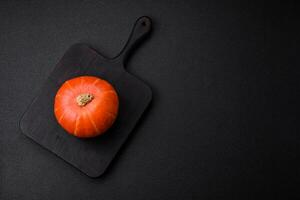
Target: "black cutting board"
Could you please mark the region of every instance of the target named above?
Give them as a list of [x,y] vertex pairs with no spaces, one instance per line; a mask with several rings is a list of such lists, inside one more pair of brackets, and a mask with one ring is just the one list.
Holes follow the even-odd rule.
[[[150,87],[136,77],[127,72],[124,67],[124,63],[129,54],[136,45],[146,37],[151,29],[151,20],[147,17],[141,17],[136,22],[125,46],[118,56],[114,58],[107,58],[103,56],[90,47],[84,44],[75,44],[67,51],[47,80],[41,88],[40,92],[30,105],[23,115],[20,121],[20,128],[24,134],[39,144],[57,155],[86,174],[91,177],[97,177],[103,174],[119,150],[126,140],[144,111],[151,101],[152,95]],[[99,77],[108,81],[113,85],[118,94],[120,103],[118,116],[113,126],[103,135],[89,139],[79,139],[67,133],[56,121],[53,110],[54,98],[57,91],[62,84],[67,80],[81,75],[90,75]]]

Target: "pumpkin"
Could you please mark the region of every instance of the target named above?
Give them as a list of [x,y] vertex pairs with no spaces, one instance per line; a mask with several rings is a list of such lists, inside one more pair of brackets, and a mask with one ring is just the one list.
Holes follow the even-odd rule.
[[116,119],[118,112],[119,102],[117,93],[111,84],[104,80],[93,76],[81,76],[66,81],[59,89],[55,97],[54,108],[54,112],[57,122],[69,133],[77,137],[84,138],[94,137],[102,134],[110,128]]

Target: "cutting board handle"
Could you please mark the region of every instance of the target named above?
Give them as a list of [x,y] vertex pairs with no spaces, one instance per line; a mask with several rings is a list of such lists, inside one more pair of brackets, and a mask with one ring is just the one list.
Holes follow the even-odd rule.
[[151,30],[151,20],[150,18],[146,16],[141,16],[143,17],[138,18],[134,25],[131,33],[128,40],[125,45],[121,51],[114,59],[115,60],[119,61],[124,63],[129,56],[131,51],[146,37]]

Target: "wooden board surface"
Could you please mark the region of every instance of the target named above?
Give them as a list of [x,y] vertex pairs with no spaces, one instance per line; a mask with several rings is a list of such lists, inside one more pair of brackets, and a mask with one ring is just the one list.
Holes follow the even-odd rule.
[[[126,140],[152,99],[152,93],[150,87],[142,81],[125,70],[124,64],[129,54],[134,47],[147,36],[151,28],[151,20],[147,17],[142,17],[137,20],[127,43],[119,55],[112,59],[106,58],[87,45],[83,44],[75,44],[67,51],[47,80],[41,88],[39,93],[29,106],[20,121],[20,128],[24,134],[39,144],[57,155],[90,177],[97,177],[104,173],[106,169]],[[114,86],[118,94],[120,103],[119,112],[117,119],[113,126],[104,135],[90,139],[80,139],[70,135],[60,127],[55,118],[53,110],[54,98],[57,91],[62,84],[67,80],[81,75],[90,75],[99,77],[108,81]]]

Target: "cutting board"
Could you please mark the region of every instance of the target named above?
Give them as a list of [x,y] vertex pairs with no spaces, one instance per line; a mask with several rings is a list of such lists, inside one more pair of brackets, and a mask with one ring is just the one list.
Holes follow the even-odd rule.
[[[78,169],[90,177],[98,177],[103,174],[134,128],[136,124],[149,104],[152,98],[152,93],[150,87],[141,80],[126,71],[124,65],[129,55],[137,44],[144,40],[150,32],[151,28],[151,21],[149,17],[141,17],[135,23],[133,29],[125,46],[118,56],[111,58],[107,58],[89,46],[84,44],[75,44],[69,48],[41,88],[39,93],[29,106],[20,120],[20,129],[25,135]],[[53,109],[55,94],[60,87],[66,80],[83,75],[90,75],[99,77],[108,81],[113,85],[117,92],[119,97],[119,114],[113,126],[104,134],[98,137],[87,139],[79,139],[67,133],[57,122],[54,115]]]

